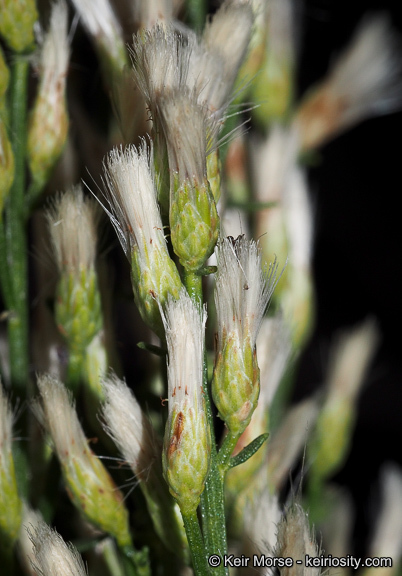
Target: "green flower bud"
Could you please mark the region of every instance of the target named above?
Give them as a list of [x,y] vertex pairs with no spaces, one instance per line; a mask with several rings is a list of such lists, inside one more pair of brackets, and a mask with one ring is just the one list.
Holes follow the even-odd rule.
[[91,199],[85,199],[80,186],[68,190],[65,194],[57,196],[52,208],[47,212],[47,217],[51,239],[60,276],[56,294],[55,311],[56,319],[60,332],[66,337],[71,353],[82,354],[95,336],[103,328],[103,321],[100,295],[95,267],[96,253],[97,229],[99,210],[95,201]]
[[312,477],[321,479],[325,479],[331,476],[341,466],[344,461],[349,449],[356,416],[356,410],[354,404],[345,398],[340,397],[338,398],[333,398],[331,402],[325,405],[318,417],[314,434],[310,442],[308,447],[312,465],[311,472]]
[[123,495],[116,487],[112,479],[101,462],[89,448],[88,442],[80,425],[74,406],[66,389],[61,382],[45,375],[39,379],[38,386],[42,397],[44,414],[47,427],[52,438],[71,500],[84,516],[102,530],[114,536],[120,547],[131,545],[128,521],[128,514],[123,502]]
[[321,412],[318,417],[315,430],[308,448],[311,461],[311,474],[315,481],[322,481],[337,471],[342,465],[347,455],[349,449],[356,416],[356,399],[362,385],[367,368],[376,348],[378,340],[378,332],[375,324],[369,320],[340,339],[333,354],[328,381],[328,394]]
[[218,245],[217,255],[218,259],[218,271],[216,281],[215,299],[218,323],[217,349],[212,388],[212,394],[220,416],[225,422],[233,436],[240,436],[249,423],[257,404],[259,393],[259,371],[256,355],[256,340],[267,305],[274,288],[277,268],[275,263],[266,274],[261,267],[261,256],[257,243],[247,241],[243,235],[234,240],[230,237],[221,241]]
[[0,33],[10,48],[16,52],[20,53],[32,49],[34,42],[34,25],[38,18],[35,0],[2,0],[1,5]]
[[200,184],[191,184],[188,180],[180,184],[177,177],[175,181],[173,196],[171,196],[170,211],[170,219],[171,237],[174,250],[186,270],[194,272],[200,269],[213,251],[219,236],[219,218],[211,189],[207,180]]
[[2,50],[0,46],[0,105],[7,90],[9,82],[9,75],[10,75],[8,67],[4,57],[3,51]]
[[0,534],[1,548],[5,545],[11,546],[17,540],[22,518],[22,503],[19,497],[17,487],[14,463],[11,446],[12,438],[12,412],[3,390],[1,382],[0,383]]
[[163,318],[165,327],[168,350],[168,391],[169,413],[165,431],[163,455],[163,465],[164,475],[171,493],[179,504],[182,514],[186,515],[195,511],[199,503],[205,484],[209,469],[210,455],[210,433],[206,418],[202,387],[203,377],[203,354],[206,311],[202,311],[192,301],[184,289],[176,302],[170,298],[166,308],[166,314]]
[[55,311],[56,321],[60,331],[65,337],[69,345],[75,352],[84,351],[91,342],[97,333],[102,329],[103,324],[100,295],[95,269],[89,270],[82,269],[79,277],[73,272],[68,273],[67,271],[62,275],[57,288]]
[[207,176],[211,191],[216,205],[217,205],[220,198],[221,176],[221,162],[219,154],[219,148],[211,152],[207,157],[206,161],[207,167]]
[[10,140],[9,140],[6,127],[1,117],[0,118],[0,220],[4,205],[4,204],[14,180],[14,156]]
[[157,193],[153,173],[151,169],[153,152],[152,147],[149,151],[144,140],[138,151],[133,145],[123,150],[114,149],[109,155],[105,163],[104,170],[106,184],[105,197],[110,209],[103,206],[109,216],[124,250],[131,263],[132,282],[135,301],[144,321],[162,338],[164,333],[160,314],[159,303],[163,308],[170,293],[177,299],[182,286],[178,270],[169,255],[164,235],[162,221],[157,202]]
[[68,63],[69,59],[69,46],[67,32],[68,18],[67,7],[64,1],[60,0],[52,8],[49,30],[46,34],[41,48],[39,65],[40,73],[40,82],[37,96],[29,120],[27,147],[28,162],[32,176],[38,187],[42,188],[46,183],[54,166],[62,151],[67,137],[68,129],[68,118],[65,97],[65,89]]
[[142,255],[139,248],[133,247],[131,255],[131,267],[132,285],[136,304],[144,321],[162,338],[164,333],[160,312],[158,305],[158,301],[164,306],[170,293],[175,299],[178,299],[182,284],[175,263],[171,260],[165,245],[160,250],[156,245],[154,249],[148,250],[144,242],[144,251]]
[[267,52],[261,68],[252,85],[251,94],[253,101],[259,104],[253,111],[253,114],[262,126],[269,126],[272,122],[284,120],[289,110],[292,99],[293,91],[293,65],[292,61],[284,56],[281,58]]
[[198,506],[204,487],[209,468],[210,443],[205,412],[196,410],[190,405],[189,401],[185,401],[181,404],[175,402],[173,410],[170,414],[165,433],[165,440],[163,454],[163,466],[165,473],[165,478],[171,493],[178,503],[183,514],[194,511]]
[[245,342],[241,342],[238,333],[234,332],[224,336],[216,360],[212,385],[212,393],[214,402],[218,409],[220,416],[224,421],[232,434],[238,436],[243,433],[250,421],[257,404],[260,390],[259,375],[259,369],[257,363],[256,352],[252,350],[249,338]]
[[160,98],[159,109],[167,146],[171,174],[170,193],[170,209],[169,218],[173,248],[183,266],[190,272],[195,272],[200,269],[213,251],[219,235],[219,219],[214,198],[207,178],[206,155],[206,142],[207,134],[213,133],[215,129],[207,119],[205,110],[199,106],[193,94],[185,90],[174,90]]

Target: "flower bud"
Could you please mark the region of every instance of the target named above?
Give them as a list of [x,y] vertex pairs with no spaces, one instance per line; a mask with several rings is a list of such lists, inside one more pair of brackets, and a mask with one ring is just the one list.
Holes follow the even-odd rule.
[[370,16],[364,19],[347,49],[338,57],[326,78],[316,86],[309,90],[301,103],[294,121],[299,133],[300,146],[305,149],[315,148],[362,120],[374,116],[392,112],[400,107],[402,98],[401,69],[399,44],[386,16]]
[[251,85],[252,100],[258,104],[253,111],[254,115],[263,126],[267,127],[273,121],[282,121],[288,112],[293,92],[293,77],[294,67],[293,54],[294,50],[293,41],[294,32],[292,22],[292,0],[271,0],[267,5],[264,24],[265,32],[261,39],[263,43],[264,56],[257,74]]
[[232,435],[239,436],[245,429],[249,423],[257,404],[259,393],[259,372],[256,353],[256,340],[267,305],[274,288],[277,268],[276,264],[270,266],[268,272],[262,270],[260,252],[257,244],[241,236],[235,240],[230,237],[220,241],[217,248],[218,270],[216,281],[215,298],[218,323],[217,348],[212,389],[212,394],[220,416],[224,420]]
[[186,270],[194,273],[201,268],[213,251],[219,235],[219,219],[215,203],[207,177],[206,162],[206,149],[207,133],[216,128],[208,126],[204,112],[198,105],[194,97],[185,91],[175,91],[160,100],[161,120],[167,144],[169,163],[171,174],[169,219],[173,248]]
[[148,149],[145,140],[139,149],[131,146],[123,150],[114,149],[107,158],[104,168],[106,185],[105,196],[110,209],[103,206],[110,218],[122,246],[131,263],[132,283],[136,304],[144,321],[162,338],[164,333],[158,303],[164,307],[169,293],[177,299],[182,285],[177,268],[169,255],[164,235],[162,222],[157,202],[157,195],[153,173],[151,167],[153,151]]
[[4,122],[0,115],[0,219],[1,221],[4,204],[14,180],[14,156],[10,140],[9,141],[7,130]]
[[0,33],[10,48],[16,52],[20,53],[32,49],[34,42],[34,25],[38,18],[35,0],[2,0],[1,6]]
[[44,374],[38,381],[38,385],[42,399],[45,422],[54,444],[71,500],[87,519],[92,522],[102,530],[114,536],[121,547],[127,546],[131,544],[128,522],[128,514],[123,502],[123,495],[116,487],[112,479],[101,462],[89,448],[88,442],[80,425],[74,406],[66,389],[61,382]]
[[65,95],[66,76],[69,59],[69,44],[67,32],[68,18],[67,7],[64,0],[60,0],[53,5],[50,20],[50,26],[41,47],[39,62],[40,82],[37,96],[29,120],[27,147],[28,161],[32,176],[38,187],[42,188],[46,183],[54,166],[62,151],[65,143],[68,131],[68,120]]
[[206,311],[198,308],[183,289],[177,302],[169,298],[165,316],[163,315],[168,351],[168,390],[169,412],[165,432],[163,454],[163,471],[171,493],[178,503],[183,515],[194,512],[199,504],[201,493],[203,492],[209,468],[210,456],[210,434],[206,417],[202,386],[203,379],[204,337]]
[[0,114],[5,94],[8,87],[10,73],[7,64],[5,60],[3,51],[0,46]]
[[313,481],[321,481],[337,471],[343,463],[348,452],[356,415],[356,400],[364,380],[365,375],[376,348],[378,340],[378,332],[375,324],[371,321],[366,321],[364,324],[343,337],[338,344],[332,360],[328,382],[328,390],[327,397],[318,418],[312,439],[308,447],[309,456],[311,460],[311,477]]
[[146,500],[148,509],[156,532],[171,551],[188,561],[188,545],[178,507],[169,493],[167,485],[162,476],[161,455],[162,449],[150,422],[141,409],[136,399],[126,384],[115,376],[104,380],[103,384],[106,401],[103,409],[103,413],[106,423],[106,431],[113,439],[127,462],[140,482],[140,487]]
[[9,403],[3,391],[2,385],[0,381],[0,543],[0,549],[4,546],[12,546],[18,537],[22,516],[22,504],[18,494],[11,444],[12,440],[12,423],[13,417]]
[[59,329],[66,339],[71,352],[81,354],[100,330],[103,325],[101,302],[95,266],[97,233],[97,227],[99,212],[95,201],[91,199],[85,199],[81,187],[78,186],[57,197],[53,204],[52,208],[48,210],[47,217],[51,239],[60,275],[60,279],[57,288],[57,293],[55,309],[56,319]]

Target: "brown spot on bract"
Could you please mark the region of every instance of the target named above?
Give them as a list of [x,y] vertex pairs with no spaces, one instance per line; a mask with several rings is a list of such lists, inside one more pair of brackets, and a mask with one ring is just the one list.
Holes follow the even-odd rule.
[[184,420],[185,418],[183,413],[179,412],[176,419],[173,433],[170,442],[168,452],[168,458],[170,458],[177,448],[180,442],[184,427]]

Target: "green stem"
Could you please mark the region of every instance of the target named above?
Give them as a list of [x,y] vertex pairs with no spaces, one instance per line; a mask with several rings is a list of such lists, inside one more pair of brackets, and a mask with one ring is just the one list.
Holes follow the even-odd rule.
[[0,216],[0,285],[2,292],[4,300],[5,306],[9,311],[13,309],[13,291],[11,281],[10,271],[8,263],[7,252],[7,246],[3,220],[2,220]]
[[[211,435],[211,458],[210,469],[204,490],[201,496],[201,512],[203,532],[207,554],[209,556],[218,554],[222,559],[227,552],[227,547],[226,524],[224,502],[224,484],[218,466],[214,428],[214,424],[208,379],[208,375],[206,351],[204,349],[204,361],[203,384],[206,413]],[[201,306],[203,302],[202,285],[202,276],[185,271],[184,276],[184,283],[191,298]],[[218,576],[228,575],[228,568],[224,568],[223,561],[219,567],[214,568],[214,573]]]
[[25,174],[26,135],[27,121],[27,88],[29,61],[25,56],[14,55],[10,88],[11,95],[10,118],[12,142],[15,161],[15,179],[7,203],[5,218],[6,225],[7,259],[8,264],[12,269],[11,281],[14,305],[13,316],[8,325],[9,335],[11,380],[18,395],[25,397],[27,393],[28,375],[28,326],[27,243],[24,214]]
[[101,545],[102,555],[105,563],[111,576],[125,576],[124,571],[119,560],[118,554],[114,543],[112,539],[108,538],[103,541]]
[[67,375],[67,383],[70,390],[75,394],[77,393],[82,377],[83,362],[83,358],[84,352],[80,353],[71,349],[69,351],[69,357]]
[[224,440],[218,454],[218,466],[221,478],[223,480],[226,472],[229,468],[229,461],[235,447],[239,438],[239,435],[232,435],[229,431],[224,439]]
[[184,270],[184,284],[191,299],[199,305],[202,306],[203,301],[202,284],[202,276],[195,273]]
[[207,560],[207,555],[198,521],[196,510],[189,513],[182,513],[183,520],[190,549],[194,572],[196,576],[209,576],[209,570]]

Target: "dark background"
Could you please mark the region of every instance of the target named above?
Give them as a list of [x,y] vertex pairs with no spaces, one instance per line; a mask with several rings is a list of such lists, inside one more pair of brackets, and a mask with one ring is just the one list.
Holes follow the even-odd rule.
[[[339,329],[354,325],[370,315],[378,319],[382,340],[358,403],[358,417],[351,451],[345,466],[334,480],[351,490],[356,506],[356,523],[354,533],[355,554],[362,555],[367,552],[366,543],[378,511],[379,501],[378,471],[386,461],[395,461],[402,465],[401,439],[402,435],[401,299],[400,283],[402,276],[400,251],[402,247],[400,198],[402,190],[401,156],[402,112],[365,121],[320,149],[321,163],[309,169],[310,187],[316,215],[315,231],[314,272],[317,294],[317,320],[315,332],[302,358],[294,399],[298,399],[312,392],[322,383],[330,345]],[[347,42],[363,15],[368,12],[386,12],[390,14],[392,24],[402,37],[402,19],[395,2],[347,2],[310,0],[299,7],[303,30],[301,34],[299,69],[299,94],[325,74],[333,57]]]

